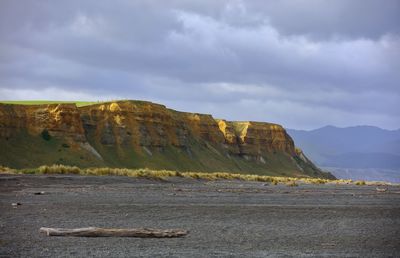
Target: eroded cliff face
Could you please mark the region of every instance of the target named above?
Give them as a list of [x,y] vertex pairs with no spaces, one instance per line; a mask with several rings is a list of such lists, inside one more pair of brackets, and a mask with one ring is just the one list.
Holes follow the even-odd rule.
[[0,104],[0,137],[5,138],[17,135],[20,131],[25,130],[30,134],[35,135],[41,134],[45,129],[52,135],[58,137],[66,137],[75,141],[84,142],[85,140],[85,135],[80,116],[80,112],[75,104],[60,104],[38,105],[10,105]]
[[196,114],[180,112],[168,109],[164,106],[148,102],[134,102],[126,101],[124,102],[99,104],[80,108],[83,125],[87,131],[92,133],[97,140],[102,144],[109,145],[132,145],[137,149],[142,146],[147,147],[161,148],[171,145],[177,147],[189,147],[189,138],[203,140],[212,143],[224,143],[224,137],[219,128],[215,120],[210,115]]
[[169,110],[165,106],[146,102],[135,101],[135,102],[126,101],[115,103],[107,103],[83,107],[81,109],[82,122],[87,134],[91,141],[98,145],[131,147],[137,152],[150,152],[150,148],[161,151],[168,146],[173,146],[179,148],[187,148],[189,145],[189,137],[195,136],[207,138],[209,133],[206,127],[204,116],[193,115]]
[[222,171],[251,170],[256,167],[258,171],[273,169],[278,170],[281,162],[283,169],[292,169],[292,172],[301,175],[320,172],[317,168],[313,167],[310,172],[311,161],[301,159],[295,148],[293,141],[281,125],[258,122],[234,122],[215,119],[210,115],[174,111],[161,105],[143,101],[120,101],[115,102],[101,103],[77,108],[74,104],[31,105],[33,106],[0,104],[0,135],[1,139],[17,137],[19,132],[24,131],[33,136],[39,136],[46,129],[51,136],[72,143],[78,143],[86,152],[90,152],[94,159],[105,160],[100,165],[105,165],[136,167],[146,166],[158,168],[193,170]]
[[281,152],[286,153],[292,156],[296,155],[294,143],[290,136],[286,132],[282,126],[276,124],[259,122],[236,122],[221,120],[217,120],[219,127],[225,138],[225,142],[231,153],[238,154],[246,158],[253,158],[260,159],[265,154],[276,152]]
[[188,139],[199,140],[227,149],[229,154],[240,155],[250,158],[274,152],[282,152],[292,155],[296,155],[293,141],[281,125],[257,122],[233,122],[215,119],[210,115],[179,112],[168,109],[164,106],[148,102],[126,102],[98,104],[80,108],[83,125],[87,131],[91,132],[100,143],[106,145],[128,145],[160,148],[170,145],[178,147],[190,147]]

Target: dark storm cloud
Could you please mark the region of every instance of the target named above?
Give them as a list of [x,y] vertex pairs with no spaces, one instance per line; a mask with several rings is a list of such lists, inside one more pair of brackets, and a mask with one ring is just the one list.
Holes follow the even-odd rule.
[[273,121],[289,127],[310,128],[330,124],[342,126],[358,124],[370,124],[391,128],[400,127],[399,101],[400,63],[399,1],[315,1],[311,0],[251,1],[106,1],[32,1],[1,1],[0,6],[0,93],[2,99],[52,98],[57,99],[104,99],[127,98],[157,101],[177,109],[209,113],[230,119]]

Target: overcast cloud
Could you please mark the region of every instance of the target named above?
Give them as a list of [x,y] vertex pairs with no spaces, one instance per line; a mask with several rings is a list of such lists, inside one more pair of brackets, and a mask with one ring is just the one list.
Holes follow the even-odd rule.
[[106,1],[0,0],[0,99],[16,100],[30,99],[79,100],[141,99],[161,103],[178,110],[213,114],[215,117],[233,120],[251,120],[275,122],[290,128],[310,129],[330,124],[340,126],[367,124],[391,129],[400,128],[400,0],[352,0],[319,1],[309,0],[254,1],[150,1]]

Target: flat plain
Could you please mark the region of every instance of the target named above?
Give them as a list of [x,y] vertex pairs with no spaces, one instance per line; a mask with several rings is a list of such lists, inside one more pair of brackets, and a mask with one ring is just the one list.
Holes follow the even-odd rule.
[[[387,191],[379,193],[373,185],[364,186],[327,184],[302,184],[294,187],[257,182],[234,180],[216,180],[212,181],[173,177],[163,180],[110,176],[43,175],[4,175],[0,176],[0,257],[210,257],[400,257],[400,186],[385,186]],[[150,227],[155,228],[182,228],[190,231],[186,237],[165,239],[118,238],[49,237],[39,233],[39,227],[54,227],[75,228],[88,226],[124,228]],[[22,205],[13,206],[14,202]]]

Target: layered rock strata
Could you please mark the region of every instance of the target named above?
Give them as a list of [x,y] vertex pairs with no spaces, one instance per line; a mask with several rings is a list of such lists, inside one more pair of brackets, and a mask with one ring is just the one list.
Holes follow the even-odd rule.
[[[272,155],[280,155],[286,158],[300,174],[306,174],[304,164],[312,162],[300,158],[293,141],[282,126],[276,124],[259,122],[238,122],[215,119],[210,115],[193,113],[181,112],[169,109],[162,105],[144,101],[117,101],[78,107],[74,104],[21,105],[0,104],[0,138],[5,139],[17,137],[19,132],[23,131],[32,136],[40,136],[45,130],[51,136],[57,139],[61,139],[71,144],[78,144],[86,150],[91,152],[96,159],[109,158],[104,156],[110,153],[110,149],[114,150],[116,159],[114,165],[118,166],[121,154],[128,162],[126,166],[136,166],[128,160],[130,151],[140,162],[140,157],[151,156],[155,153],[160,153],[163,159],[159,164],[167,164],[168,160],[164,157],[171,148],[180,155],[184,155],[184,161],[190,163],[192,158],[198,169],[202,167],[213,170],[213,164],[207,164],[207,159],[215,160],[216,168],[223,170],[225,162],[228,171],[242,170],[243,166],[251,170],[251,164],[268,169],[269,160],[275,160]],[[146,164],[152,164],[150,159],[146,157]],[[296,164],[303,160],[303,166]],[[186,168],[191,168],[189,163]]]

